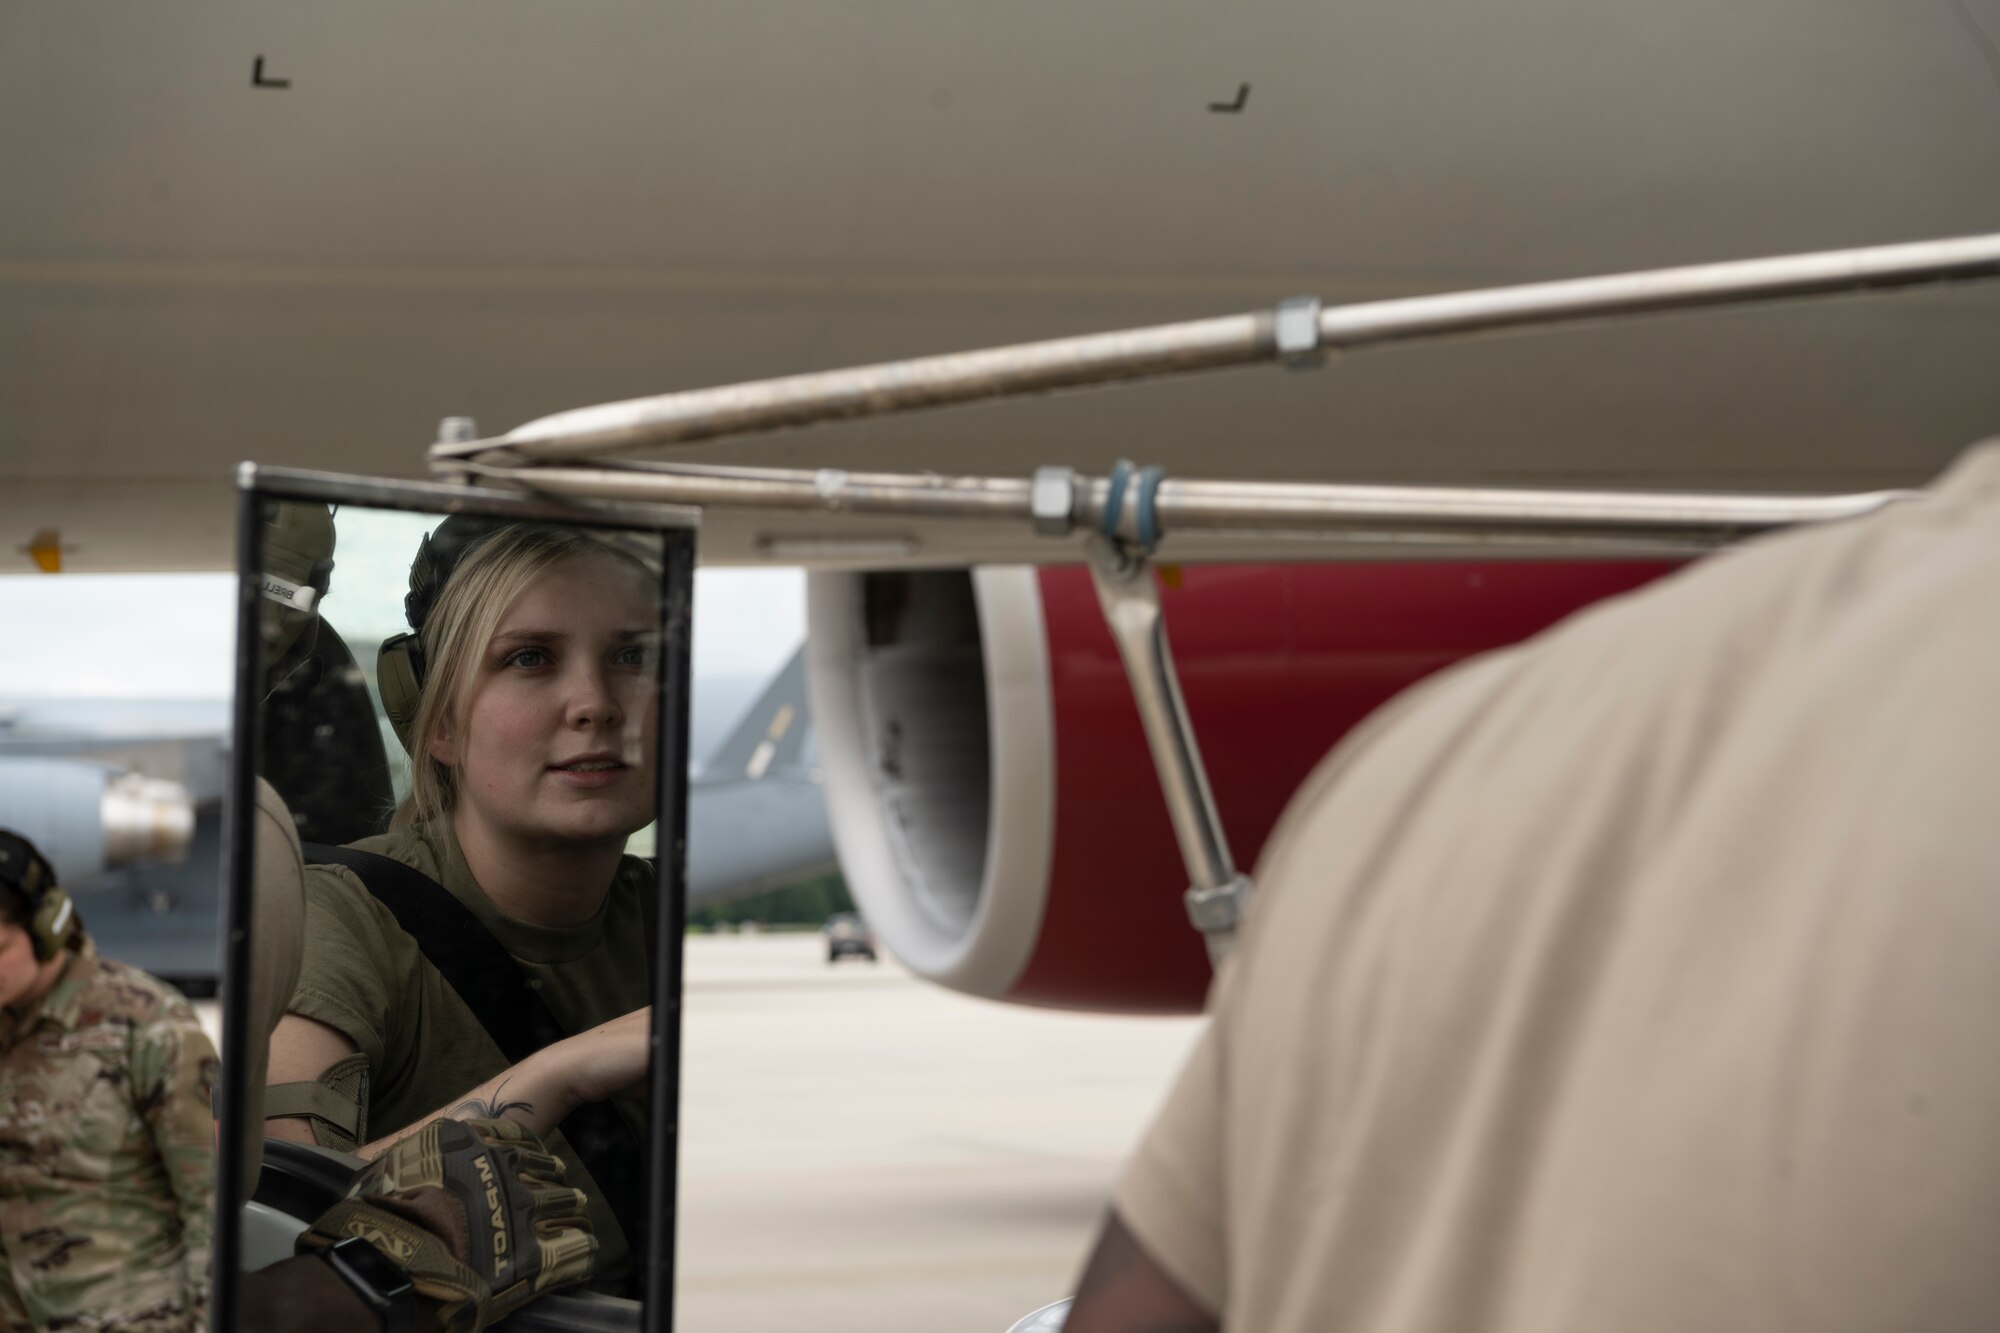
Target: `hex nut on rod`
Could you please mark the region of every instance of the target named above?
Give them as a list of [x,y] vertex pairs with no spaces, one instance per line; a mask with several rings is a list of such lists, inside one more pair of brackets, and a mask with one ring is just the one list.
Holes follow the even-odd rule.
[[1190,887],[1183,897],[1191,924],[1203,935],[1212,965],[1218,968],[1234,946],[1238,929],[1249,908],[1253,893],[1252,880],[1238,873],[1228,884],[1214,888]]
[[1054,537],[1066,536],[1074,529],[1078,495],[1077,474],[1074,469],[1058,466],[1046,466],[1037,469],[1033,475],[1030,491],[1030,505],[1034,529],[1038,535]]
[[1311,369],[1321,367],[1326,359],[1320,333],[1321,302],[1318,298],[1307,296],[1286,299],[1277,306],[1275,321],[1276,350],[1282,363],[1289,369]]
[[[468,445],[479,438],[476,420],[468,416],[448,416],[441,419],[437,432],[437,446]],[[447,465],[434,465],[433,471],[440,481],[467,487],[473,483],[473,473],[465,467],[451,467]]]

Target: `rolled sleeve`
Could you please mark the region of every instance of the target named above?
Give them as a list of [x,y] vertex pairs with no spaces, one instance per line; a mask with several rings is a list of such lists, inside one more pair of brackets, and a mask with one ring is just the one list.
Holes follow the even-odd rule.
[[386,1066],[389,997],[381,967],[392,947],[379,919],[373,899],[343,868],[310,867],[305,880],[305,945],[298,984],[286,1010],[321,1023],[345,1035],[376,1071]]

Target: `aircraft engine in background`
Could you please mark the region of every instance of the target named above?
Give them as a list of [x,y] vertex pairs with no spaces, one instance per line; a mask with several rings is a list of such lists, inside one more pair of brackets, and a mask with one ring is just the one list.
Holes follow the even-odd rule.
[[[1124,1012],[1191,1012],[1200,1009],[1211,976],[1204,949],[1180,902],[1187,880],[1124,671],[1084,568],[991,567],[968,571],[811,574],[808,592],[811,697],[835,842],[851,893],[884,942],[921,977],[966,993],[1035,1005]],[[1164,604],[1179,679],[1237,865],[1249,870],[1288,799],[1335,741],[1402,688],[1463,657],[1524,638],[1586,604],[1642,585],[1673,567],[1664,562],[1438,562],[1193,567],[1165,574]]]
[[195,828],[194,802],[182,783],[144,776],[84,759],[42,756],[0,756],[0,821],[33,841],[50,861],[61,884],[80,885],[107,872],[140,863],[178,862],[186,859]]

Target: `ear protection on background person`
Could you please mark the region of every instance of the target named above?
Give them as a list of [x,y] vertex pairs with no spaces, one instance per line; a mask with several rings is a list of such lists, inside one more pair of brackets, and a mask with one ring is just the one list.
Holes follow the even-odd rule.
[[74,939],[79,926],[70,897],[57,884],[52,866],[28,840],[10,831],[0,830],[0,880],[20,892],[27,901],[30,917],[28,928],[36,960],[45,962],[53,958]]
[[264,556],[257,583],[262,597],[277,606],[263,615],[264,666],[267,671],[285,657],[309,627],[318,625],[320,604],[329,592],[336,538],[332,512],[324,505],[302,502],[275,502],[264,505]]
[[265,515],[264,584],[261,590],[267,598],[300,612],[314,612],[329,590],[335,543],[335,527],[331,512],[326,506],[302,502],[267,503]]
[[412,751],[412,734],[428,669],[421,634],[437,600],[465,553],[476,543],[510,523],[506,518],[458,513],[447,518],[423,538],[412,564],[404,607],[410,631],[387,638],[378,648],[377,685],[386,715],[406,752]]

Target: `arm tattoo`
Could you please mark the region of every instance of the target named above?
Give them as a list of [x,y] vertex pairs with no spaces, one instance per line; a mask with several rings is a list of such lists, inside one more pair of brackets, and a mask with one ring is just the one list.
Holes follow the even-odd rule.
[[467,1118],[503,1119],[511,1112],[518,1111],[530,1117],[534,1112],[533,1102],[523,1100],[503,1101],[501,1095],[511,1078],[502,1080],[488,1099],[471,1098],[452,1108],[446,1115],[450,1118]]

